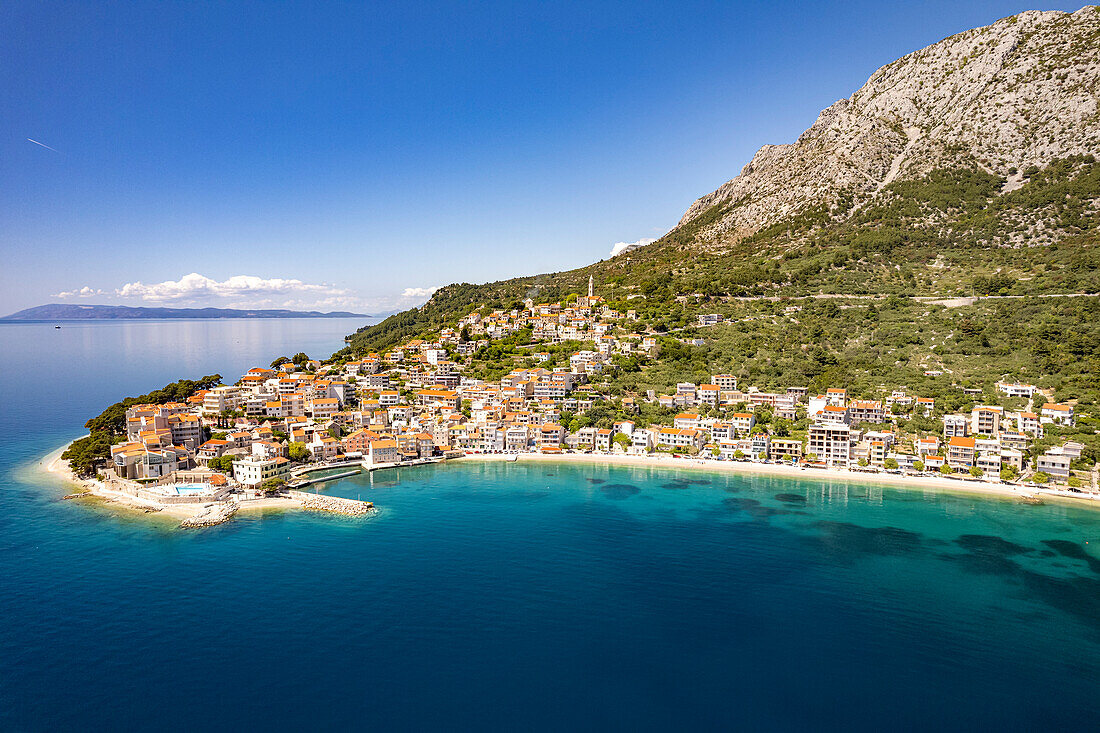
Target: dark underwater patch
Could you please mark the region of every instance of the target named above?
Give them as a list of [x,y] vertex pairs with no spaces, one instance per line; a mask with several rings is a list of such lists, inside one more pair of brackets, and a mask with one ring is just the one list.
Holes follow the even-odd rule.
[[958,537],[954,542],[968,551],[984,553],[1005,557],[1029,553],[1031,548],[1014,543],[1001,537],[989,535],[967,534]]
[[806,497],[804,495],[791,493],[779,493],[774,496],[775,499],[786,504],[799,505],[805,505],[807,501]]
[[863,554],[889,556],[912,554],[924,550],[922,536],[915,532],[895,527],[867,527],[847,522],[829,521],[821,521],[814,523],[823,533],[819,540],[830,550],[838,551],[845,554]]
[[600,490],[607,498],[617,500],[622,500],[641,493],[641,489],[635,485],[629,484],[607,484],[600,486]]
[[776,516],[800,513],[786,509],[766,506],[754,499],[735,497],[729,497],[722,500],[722,506],[731,511],[746,513],[755,518],[760,519]]
[[597,485],[605,483],[606,481],[605,479],[595,478],[588,478],[586,479],[589,483]]
[[1042,543],[1064,557],[1085,562],[1093,572],[1100,573],[1100,560],[1088,554],[1080,544],[1071,541],[1054,539],[1056,540],[1043,540]]
[[[995,574],[1020,585],[1020,598],[1038,601],[1067,614],[1090,627],[1094,633],[1100,633],[1100,579],[1075,575],[1067,577],[1056,577],[1029,570],[1011,558],[1022,553],[1002,554],[979,550],[970,550],[962,555],[947,555],[942,557],[968,571],[983,574]],[[1075,551],[1067,548],[1070,553]]]
[[677,482],[669,482],[661,485],[661,488],[672,490],[684,490],[690,488],[688,484]]

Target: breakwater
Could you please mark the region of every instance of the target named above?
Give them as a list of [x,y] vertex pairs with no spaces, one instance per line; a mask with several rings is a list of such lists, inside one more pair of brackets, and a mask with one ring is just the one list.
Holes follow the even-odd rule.
[[287,496],[300,502],[302,509],[320,511],[324,511],[351,516],[364,516],[372,513],[376,510],[372,502],[366,502],[339,497],[290,490],[286,492]]
[[203,512],[183,520],[180,524],[180,528],[198,528],[212,526],[226,522],[235,515],[239,508],[238,502],[234,500],[213,504],[205,508]]

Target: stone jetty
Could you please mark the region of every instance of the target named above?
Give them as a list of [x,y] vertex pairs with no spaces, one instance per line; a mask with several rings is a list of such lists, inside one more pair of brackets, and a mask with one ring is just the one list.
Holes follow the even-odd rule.
[[226,522],[235,515],[239,508],[238,502],[234,500],[207,505],[203,511],[196,515],[183,520],[180,525],[181,528],[198,528],[212,526]]
[[291,490],[286,492],[289,497],[300,501],[302,509],[331,512],[351,516],[365,516],[376,511],[373,503],[338,497]]

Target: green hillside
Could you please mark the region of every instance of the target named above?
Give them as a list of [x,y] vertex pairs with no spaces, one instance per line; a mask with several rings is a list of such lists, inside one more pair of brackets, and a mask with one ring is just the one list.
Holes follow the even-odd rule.
[[813,208],[737,241],[713,241],[702,238],[709,224],[743,201],[718,205],[647,247],[576,270],[514,279],[480,285],[456,284],[440,289],[425,306],[400,313],[352,335],[349,346],[337,356],[350,356],[388,348],[409,338],[431,334],[477,308],[504,308],[530,297],[540,302],[558,300],[573,292],[582,292],[593,275],[599,293],[619,310],[635,309],[644,325],[660,331],[688,324],[698,312],[718,312],[743,298],[792,297],[820,294],[924,296],[1013,295],[1100,292],[1100,167],[1092,156],[1076,156],[1024,171],[1024,185],[1002,194],[1005,181],[976,167],[938,170],[916,180],[894,182],[863,208]]

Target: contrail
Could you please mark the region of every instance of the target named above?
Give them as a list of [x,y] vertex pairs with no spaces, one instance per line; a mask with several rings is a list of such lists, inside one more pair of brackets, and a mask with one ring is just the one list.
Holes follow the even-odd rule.
[[28,141],[57,153],[59,153],[59,151],[45,144],[27,137]]

